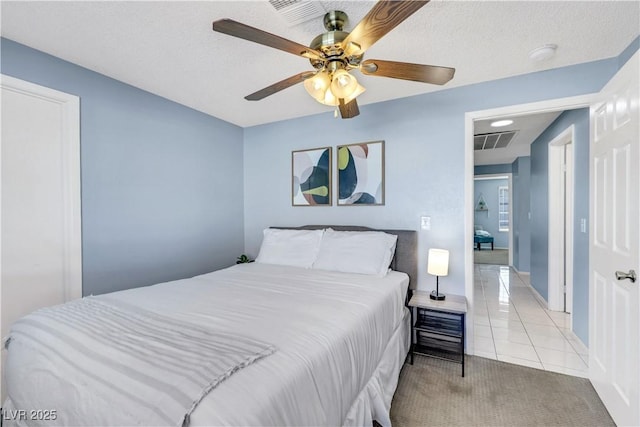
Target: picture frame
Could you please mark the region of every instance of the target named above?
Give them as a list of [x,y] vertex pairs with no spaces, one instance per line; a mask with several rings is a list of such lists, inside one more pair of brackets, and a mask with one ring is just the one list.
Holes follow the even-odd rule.
[[292,165],[292,206],[332,206],[332,147],[322,147],[310,149],[292,151],[291,163]]
[[385,141],[376,141],[337,146],[338,184],[338,206],[349,206],[376,205],[380,206],[385,204]]

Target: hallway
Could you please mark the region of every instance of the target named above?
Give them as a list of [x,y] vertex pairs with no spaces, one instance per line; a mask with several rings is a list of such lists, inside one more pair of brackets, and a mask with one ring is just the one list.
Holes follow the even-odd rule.
[[475,336],[474,341],[475,355],[544,370],[582,377],[588,377],[588,350],[570,329],[569,314],[546,310],[546,303],[540,301],[529,284],[529,276],[517,274],[511,267],[497,265],[475,264],[474,269],[474,285],[475,313],[474,318]]

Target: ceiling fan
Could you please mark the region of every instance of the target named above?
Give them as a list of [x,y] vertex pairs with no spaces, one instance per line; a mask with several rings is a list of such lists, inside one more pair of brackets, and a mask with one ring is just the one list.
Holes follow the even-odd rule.
[[373,59],[363,60],[364,52],[382,37],[430,1],[409,0],[402,1],[380,0],[350,33],[343,31],[344,26],[348,19],[346,13],[339,11],[331,11],[324,16],[324,25],[327,31],[314,38],[309,47],[303,45],[230,19],[213,21],[213,30],[291,53],[309,59],[315,71],[305,71],[266,87],[245,97],[249,101],[257,101],[299,83],[303,82],[308,93],[322,104],[338,107],[343,119],[351,118],[360,114],[356,99],[365,90],[348,71],[357,69],[366,75],[386,77],[442,85],[452,79],[455,72],[454,68]]

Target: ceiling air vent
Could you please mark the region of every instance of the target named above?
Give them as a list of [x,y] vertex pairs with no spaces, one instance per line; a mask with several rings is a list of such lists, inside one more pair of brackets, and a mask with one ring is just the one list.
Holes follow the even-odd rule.
[[317,1],[297,0],[269,0],[269,2],[284,19],[288,26],[292,27],[296,25],[324,15],[326,12],[321,3]]
[[476,135],[474,137],[474,150],[489,150],[499,148],[506,148],[512,140],[515,135],[517,131],[507,131],[505,132],[500,132]]

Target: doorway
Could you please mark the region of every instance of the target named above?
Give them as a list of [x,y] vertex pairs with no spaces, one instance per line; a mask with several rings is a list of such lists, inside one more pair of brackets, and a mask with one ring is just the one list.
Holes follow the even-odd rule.
[[[562,159],[564,164],[566,145],[572,139],[558,140],[558,134],[567,135],[566,129],[575,124],[579,160],[577,176],[583,184],[575,194],[582,196],[588,191],[587,179],[588,167],[584,153],[588,143],[588,129],[589,113],[587,108],[567,109],[539,113],[534,110],[518,115],[501,116],[479,122],[513,122],[512,130],[524,134],[528,126],[535,122],[539,124],[538,131],[529,138],[519,138],[518,144],[527,144],[528,150],[510,161],[485,167],[495,169],[499,167],[510,168],[513,172],[515,197],[513,210],[515,242],[513,267],[489,268],[476,265],[474,269],[475,292],[474,299],[474,321],[477,334],[474,339],[478,355],[583,377],[588,375],[588,350],[584,344],[587,340],[579,326],[588,324],[586,303],[579,301],[577,335],[571,332],[571,320],[567,313],[548,311],[549,243],[557,240],[557,233],[553,231],[549,234],[549,187],[557,186],[549,177],[550,150],[562,142]],[[583,216],[588,208],[583,202],[586,198],[580,197],[575,216]],[[576,279],[584,278],[587,267],[580,265]],[[580,286],[576,299],[588,293],[586,286]],[[585,249],[581,238],[589,238],[586,233],[574,236]],[[488,159],[478,158],[475,163]]]
[[508,266],[513,265],[513,253],[511,249],[513,245],[512,210],[512,173],[505,174],[483,174],[474,176],[474,264],[481,264],[504,265]]
[[[570,110],[588,107],[592,99],[592,95],[583,95],[579,96],[557,99],[480,111],[465,113],[465,231],[465,235],[470,236],[474,234],[475,205],[474,196],[474,122],[478,120],[490,120],[508,116],[519,116],[557,111]],[[468,302],[467,331],[467,354],[474,354],[474,338],[475,334],[474,323],[474,314],[475,310],[474,303],[474,265],[473,261],[474,247],[473,240],[465,239],[465,291]]]

